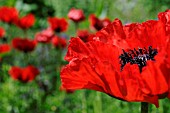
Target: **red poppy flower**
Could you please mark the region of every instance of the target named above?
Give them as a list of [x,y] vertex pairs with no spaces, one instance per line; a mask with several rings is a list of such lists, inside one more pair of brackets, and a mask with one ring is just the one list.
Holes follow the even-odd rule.
[[30,65],[31,66],[28,66],[24,68],[23,68],[16,66],[11,67],[10,71],[9,69],[9,74],[14,80],[18,80],[22,82],[29,82],[35,79],[35,77],[39,74],[39,70],[35,67]]
[[0,28],[0,38],[3,38],[5,34],[5,30],[1,27]]
[[10,23],[14,23],[16,20],[17,18],[18,20],[18,13],[17,9],[16,9],[12,7],[2,6],[4,7],[0,7],[0,20],[4,22]]
[[169,35],[170,33],[170,10],[166,10],[165,12],[162,12],[158,14],[158,16],[159,20],[163,22],[166,26],[166,30]]
[[6,56],[6,53],[10,52],[11,48],[10,47],[8,44],[0,44],[0,61],[2,61],[2,58],[5,54]]
[[10,51],[10,46],[7,44],[0,44],[0,54],[6,53]]
[[12,44],[13,48],[17,49],[17,50],[25,52],[25,53],[33,51],[35,49],[36,45],[37,44],[35,40],[31,40],[26,38],[17,38],[19,37],[15,38],[12,40]]
[[35,40],[36,40],[41,43],[49,43],[54,35],[54,33],[52,29],[50,28],[48,28],[40,32],[38,32],[35,36]]
[[78,30],[77,33],[77,37],[78,37],[84,41],[85,42],[89,41],[88,40],[88,38],[90,34],[88,31],[89,30]]
[[[158,16],[159,20],[163,22],[166,26],[166,31],[167,35],[170,35],[170,10],[169,9],[164,12],[159,13]],[[170,45],[169,43],[169,46],[167,46],[168,48],[167,49],[168,51],[167,52],[169,53],[166,60],[168,60],[166,61],[170,63]],[[168,40],[170,44],[170,38],[169,36],[169,39]],[[170,66],[168,66],[169,68],[170,70]]]
[[27,29],[33,26],[35,22],[35,18],[33,14],[29,14],[25,16],[17,20],[19,21],[16,21],[16,25],[22,29]]
[[[167,55],[165,60],[166,64],[161,66],[161,68],[164,74],[168,73],[169,76],[170,74],[170,70],[169,72],[170,68],[170,10],[169,9],[164,12],[159,13],[158,15],[159,21],[161,21],[165,24],[166,28],[166,32],[168,36],[169,34],[169,38],[167,39],[168,43],[167,47],[166,51],[167,49]],[[170,98],[170,92],[169,90],[168,98]],[[168,81],[169,83],[169,88],[170,86],[170,81]],[[168,77],[167,80],[169,80]]]
[[72,8],[69,12],[68,14],[68,18],[75,22],[80,22],[84,20],[85,18],[83,10],[79,9]]
[[58,32],[63,32],[67,30],[68,25],[67,21],[63,18],[51,17],[49,17],[48,20],[49,23],[51,28],[55,31]]
[[[167,60],[168,63],[170,63],[170,10],[166,10],[165,12],[159,13],[158,17],[160,21],[162,21],[166,26],[166,32],[168,36],[169,34],[169,39],[168,40],[169,42],[167,48],[168,55],[166,60]],[[168,66],[169,68],[170,70],[170,66]]]
[[112,22],[107,18],[106,18],[102,20],[101,20],[98,18],[93,14],[92,13],[89,17],[90,25],[91,23],[91,28],[94,29],[99,30],[106,26],[110,23]]
[[52,43],[55,48],[65,48],[67,45],[66,40],[67,39],[56,36],[54,36],[52,39]]
[[116,19],[113,23],[104,28],[98,32],[93,36],[91,41],[85,43],[78,38],[72,38],[65,58],[69,63],[61,72],[62,87],[73,90],[80,89],[88,89],[100,91],[105,93],[113,97],[123,100],[128,101],[147,102],[155,104],[157,107],[159,106],[158,101],[159,98],[164,98],[170,95],[170,83],[169,70],[166,68],[164,68],[164,72],[160,67],[166,65],[165,59],[168,54],[167,50],[168,44],[167,38],[169,38],[166,33],[165,24],[160,21],[149,20],[141,24],[135,23],[123,26],[120,20]]

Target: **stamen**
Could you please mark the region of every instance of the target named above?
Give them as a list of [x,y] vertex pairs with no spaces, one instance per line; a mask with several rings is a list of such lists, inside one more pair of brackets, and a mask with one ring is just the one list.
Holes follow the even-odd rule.
[[137,51],[134,47],[134,50],[130,50],[127,52],[124,51],[126,50],[121,50],[124,52],[118,57],[120,58],[121,70],[122,71],[124,67],[127,63],[130,63],[131,65],[136,64],[138,65],[140,73],[142,72],[142,68],[147,65],[147,60],[155,61],[154,57],[158,54],[158,53],[157,49],[153,49],[151,45],[150,47],[149,45],[148,50],[146,48],[142,49],[143,48],[138,48],[138,49]]

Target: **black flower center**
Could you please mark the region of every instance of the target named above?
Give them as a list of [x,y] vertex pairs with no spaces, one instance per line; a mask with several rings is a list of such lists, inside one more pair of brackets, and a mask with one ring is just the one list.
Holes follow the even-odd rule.
[[121,70],[122,71],[124,67],[127,63],[130,63],[131,65],[135,64],[139,65],[138,66],[141,74],[142,70],[142,68],[147,65],[147,62],[148,60],[155,61],[154,57],[158,54],[158,53],[157,49],[153,49],[152,46],[149,46],[147,50],[146,48],[141,49],[143,48],[138,48],[138,50],[135,49],[131,50],[127,51],[129,52],[125,52],[125,50],[121,50],[124,52],[118,57],[120,58]]

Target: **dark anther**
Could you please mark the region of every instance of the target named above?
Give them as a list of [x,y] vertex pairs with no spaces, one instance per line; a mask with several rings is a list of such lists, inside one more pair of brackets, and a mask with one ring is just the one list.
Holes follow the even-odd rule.
[[140,48],[139,47],[137,51],[134,47],[134,50],[130,50],[127,52],[124,51],[126,50],[121,50],[124,52],[118,57],[120,58],[121,70],[122,71],[124,67],[127,63],[130,63],[131,65],[133,64],[137,64],[139,68],[140,73],[142,72],[142,68],[147,65],[147,60],[150,60],[155,61],[154,57],[158,54],[158,53],[157,49],[153,49],[152,46],[149,46],[148,49],[144,48],[145,49]]

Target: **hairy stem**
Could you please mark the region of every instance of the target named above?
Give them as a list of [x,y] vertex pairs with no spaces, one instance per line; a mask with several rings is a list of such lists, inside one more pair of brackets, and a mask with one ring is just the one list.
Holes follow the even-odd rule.
[[148,113],[148,103],[146,102],[141,102],[141,113]]

